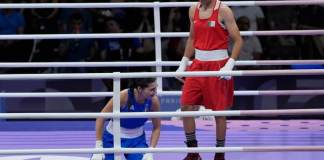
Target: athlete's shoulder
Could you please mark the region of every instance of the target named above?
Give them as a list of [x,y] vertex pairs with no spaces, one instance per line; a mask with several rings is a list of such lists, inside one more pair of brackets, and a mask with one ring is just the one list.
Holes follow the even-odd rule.
[[152,104],[151,108],[152,106],[151,111],[160,111],[160,102],[158,96],[153,96],[152,99]]
[[196,4],[192,5],[191,5],[189,9],[190,10],[195,10],[197,7],[198,9],[199,3]]
[[234,15],[233,14],[232,9],[228,6],[224,4],[221,4],[219,10],[219,12],[222,18],[227,19],[232,19]]
[[221,3],[219,7],[219,10],[225,12],[232,12],[231,8],[227,5],[222,3]]
[[120,101],[121,105],[125,105],[127,103],[128,99],[128,93],[129,89],[125,89],[121,91],[120,94]]
[[156,95],[152,97],[152,102],[159,103],[159,100],[158,95],[157,97]]
[[189,9],[189,14],[190,18],[193,18],[195,12],[198,6],[198,4],[196,4],[192,5]]

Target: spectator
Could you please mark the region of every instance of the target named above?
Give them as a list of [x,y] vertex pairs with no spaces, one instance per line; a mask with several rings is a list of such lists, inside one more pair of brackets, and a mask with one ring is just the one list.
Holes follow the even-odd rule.
[[256,6],[233,6],[235,7],[231,7],[233,11],[234,15],[236,19],[240,17],[244,16],[248,18],[250,22],[250,30],[253,31],[260,30],[264,29],[264,13],[260,6]]
[[[102,61],[127,61],[131,59],[132,54],[140,48],[141,48],[141,44],[139,39],[137,38],[107,38],[103,39],[100,39],[98,43],[99,49],[99,60]],[[124,32],[123,27],[115,18],[107,18],[105,24],[105,28],[107,33],[122,33]],[[114,67],[112,68],[102,68],[101,72],[109,72],[107,73],[116,72],[123,72],[127,71],[127,67]],[[112,81],[110,80],[104,80],[104,84],[105,83],[108,90],[112,90]],[[127,87],[126,82],[122,81],[122,87],[123,89],[126,85]]]
[[[242,38],[244,39],[244,45],[242,46],[240,55],[239,55],[238,59],[243,60],[260,60],[262,55],[262,49],[261,44],[257,36],[246,36]],[[250,22],[248,18],[244,16],[243,17],[239,17],[237,20],[237,24],[239,28],[240,31],[248,31],[250,27]]]
[[[19,10],[15,9],[0,9],[0,34],[4,35],[19,34],[23,34],[24,32],[25,25],[25,21],[24,17]],[[26,47],[25,43],[23,43],[27,41],[6,40],[1,40],[0,43],[0,48],[1,52],[0,57],[0,61],[6,62],[7,61],[27,61],[30,53],[25,47]],[[12,3],[12,1],[10,0],[6,0],[7,3]],[[22,45],[24,48],[24,50],[22,50]]]
[[[94,55],[95,51],[95,44],[93,40],[91,39],[68,39],[63,41],[62,42],[60,48],[60,53],[63,58],[64,61],[72,62],[76,62],[87,61],[91,60]],[[69,23],[68,28],[69,33],[77,34],[88,33],[87,29],[83,26],[85,25],[82,15],[77,12],[72,15]],[[69,68],[71,69],[66,69],[63,71],[71,71],[73,70],[77,72],[85,72],[85,68]]]

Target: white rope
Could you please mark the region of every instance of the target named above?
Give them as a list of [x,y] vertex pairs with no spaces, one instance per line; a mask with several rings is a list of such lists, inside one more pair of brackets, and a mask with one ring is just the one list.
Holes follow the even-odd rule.
[[50,74],[0,74],[0,80],[30,80],[53,79],[101,79],[124,78],[137,78],[158,77],[175,77],[179,76],[184,77],[197,77],[206,76],[204,77],[219,76],[225,75],[232,76],[269,76],[276,75],[280,76],[297,75],[324,75],[324,69],[302,69],[298,70],[264,70],[242,71],[213,71],[191,72],[142,72],[112,73],[72,73]]
[[[121,62],[0,62],[0,68],[24,68],[29,67],[27,68],[49,67],[132,67],[157,66],[178,66],[180,62],[181,61],[165,61],[161,62],[149,61],[131,61],[125,62],[119,61]],[[235,62],[236,67],[237,66],[247,66],[268,65],[300,65],[304,64],[311,65],[320,65],[324,64],[324,60],[265,60],[241,61],[239,60]]]
[[[28,67],[29,68],[48,67],[135,67],[154,66],[175,66],[179,65],[179,61],[173,62],[170,61],[158,63],[154,61],[140,61],[116,62],[112,62],[108,61],[106,62],[0,62],[0,67],[3,68],[24,68]],[[323,63],[324,65],[324,61],[323,59]]]
[[324,146],[257,146],[253,147],[197,147],[187,148],[181,147],[153,148],[103,148],[101,149],[97,148],[93,149],[93,148],[69,149],[14,149],[0,150],[0,155],[3,154],[11,155],[16,154],[14,155],[21,154],[74,154],[97,153],[148,153],[146,152],[155,153],[178,153],[207,152],[221,153],[224,152],[273,152],[277,151],[281,152],[294,151],[324,151]]
[[322,35],[324,34],[324,30],[274,30],[270,31],[246,31],[242,32],[242,35],[245,36],[263,36],[284,35]]
[[[252,90],[244,91],[238,90],[240,91],[234,91],[234,95],[239,96],[262,96],[287,95],[324,95],[324,90]],[[179,96],[183,93],[180,91],[162,91],[164,92],[159,92],[158,95],[163,96]],[[1,93],[0,96],[1,98]]]
[[152,3],[137,2],[135,3],[129,2],[126,2],[122,3],[22,3],[0,4],[0,8],[45,8],[150,8],[154,7],[154,4]]
[[[109,97],[113,96],[113,92],[30,92],[16,93],[12,93],[1,92],[0,97],[9,98],[35,98],[56,97]],[[246,91],[234,91],[234,95],[239,96],[261,96],[286,95],[324,95],[324,90],[250,90]],[[181,91],[162,91],[157,93],[160,96],[179,96],[181,95]]]
[[39,92],[37,93],[33,92],[15,93],[9,93],[1,92],[0,95],[0,97],[9,98],[35,98],[54,97],[109,97],[113,96],[113,92]]
[[[269,31],[240,31],[241,36],[268,36],[273,35],[271,36],[290,35],[322,35],[324,34],[324,30],[273,30]],[[187,32],[164,32],[160,34],[163,37],[188,37],[189,33]]]
[[[164,33],[103,33],[81,34],[34,34],[12,35],[0,35],[0,40],[18,40],[39,39],[84,39],[93,38],[97,39],[106,38],[152,38],[157,36],[166,37],[188,37],[189,33],[187,32],[166,32]],[[274,30],[270,31],[242,31],[240,32],[242,36],[260,36],[281,35],[324,35],[324,30]]]
[[266,91],[262,90],[264,91],[255,91],[257,92],[249,91],[243,91],[237,94],[240,95],[265,95],[284,95],[324,95],[324,90],[270,90]]
[[323,64],[324,60],[258,60],[256,61],[237,61],[236,60],[235,65],[241,66],[250,65],[283,65],[315,65],[319,65]]
[[[169,7],[188,7],[193,5],[197,3],[195,2],[156,2],[150,3],[138,2],[134,3],[130,2],[122,3],[22,3],[4,4],[0,4],[0,8],[136,8]],[[230,6],[268,6],[289,5],[312,5],[323,4],[324,2],[323,0],[309,0],[305,1],[294,0],[290,1],[224,1],[223,3]]]
[[305,1],[299,0],[290,0],[292,1],[288,0],[290,1],[255,1],[255,5],[267,6],[271,6],[286,5],[313,5],[324,4],[324,1],[322,0],[309,0]]
[[[247,71],[242,71],[242,76],[264,76],[279,75],[283,76],[296,75],[310,75],[323,74],[324,69],[302,69],[304,70],[300,69],[302,70],[265,70]],[[233,76],[235,76],[234,74]]]
[[[279,1],[225,1],[221,2],[229,6],[274,6],[293,5],[313,5],[324,4],[324,1],[322,0],[314,0],[300,1],[302,0],[281,1],[277,0]],[[189,7],[195,4],[197,2],[176,2],[178,3],[170,2],[162,2],[159,4],[157,4],[161,7]]]
[[0,40],[19,40],[38,39],[78,39],[93,38],[97,39],[106,38],[152,38],[156,36],[156,34],[154,33],[93,33],[91,34],[34,34],[14,35],[0,35]]
[[242,110],[241,112],[241,116],[268,116],[285,115],[323,115],[324,113],[324,109],[289,109],[291,110],[287,109],[289,110]]
[[287,109],[285,110],[252,110],[220,111],[207,111],[209,112],[201,111],[197,111],[175,112],[147,112],[117,113],[0,113],[0,119],[92,119],[100,117],[105,118],[145,118],[168,117],[183,117],[190,116],[188,117],[201,116],[264,116],[287,115],[324,115],[324,109]]

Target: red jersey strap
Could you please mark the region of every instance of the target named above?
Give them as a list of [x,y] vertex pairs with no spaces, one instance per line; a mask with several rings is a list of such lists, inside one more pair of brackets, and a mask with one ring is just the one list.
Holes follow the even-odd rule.
[[[196,18],[200,19],[199,16],[199,10],[201,6],[201,2],[199,1],[197,4],[196,10],[194,14],[194,17],[198,17]],[[221,3],[220,0],[216,0],[215,6],[214,7],[214,11],[217,11],[219,8]],[[215,13],[212,13],[212,17],[213,15]]]
[[194,13],[194,19],[199,19],[199,9],[201,5],[201,4],[199,1],[198,3]]
[[201,3],[199,1],[197,4],[197,9],[199,9],[201,5]]
[[215,5],[214,10],[218,10],[220,8],[221,2],[220,0],[217,0]]
[[[214,5],[214,10],[215,10],[219,9],[221,2],[220,0],[217,0],[215,6]],[[201,6],[201,4],[200,0],[197,4],[197,8],[198,10]]]

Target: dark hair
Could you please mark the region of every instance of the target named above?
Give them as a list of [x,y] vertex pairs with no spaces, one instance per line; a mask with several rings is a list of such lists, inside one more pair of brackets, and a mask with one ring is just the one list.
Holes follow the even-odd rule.
[[[135,79],[131,79],[130,88],[129,86],[130,90],[130,94],[133,96],[134,96],[134,92],[133,92],[135,88],[139,87],[144,88],[148,87],[149,84],[155,82],[156,80],[156,78],[133,78]],[[129,111],[131,106],[131,102],[129,99],[127,102],[127,107]]]
[[124,29],[124,25],[123,20],[115,17],[107,17],[105,20],[106,23],[110,21],[116,22],[115,23],[119,26],[118,27],[123,30]]
[[156,80],[156,78],[135,78],[131,80],[131,83],[130,88],[134,89],[135,88],[139,87],[144,88],[148,87],[149,84],[155,82]]

